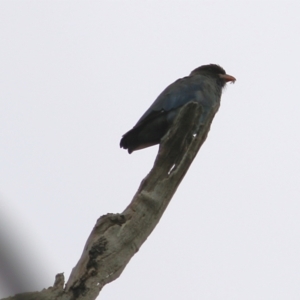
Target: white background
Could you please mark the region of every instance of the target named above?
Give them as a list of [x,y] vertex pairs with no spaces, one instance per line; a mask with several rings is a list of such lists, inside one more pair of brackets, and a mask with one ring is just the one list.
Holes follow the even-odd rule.
[[[56,273],[63,272],[67,278],[80,256],[86,240],[98,217],[109,212],[121,212],[129,204],[141,181],[152,167],[158,148],[154,147],[128,155],[119,145],[120,136],[131,128],[163,89],[178,78],[188,75],[195,68],[206,63],[217,63],[237,79],[236,85],[228,85],[223,94],[221,108],[215,118],[208,138],[155,230],[130,262],[119,279],[105,287],[98,298],[105,299],[236,299],[300,299],[300,206],[299,202],[300,182],[300,136],[299,62],[300,2],[188,1],[0,1],[0,210],[1,250],[6,258],[1,261],[0,298],[15,292],[40,290],[53,284]],[[19,286],[9,285],[9,270],[18,269]]]

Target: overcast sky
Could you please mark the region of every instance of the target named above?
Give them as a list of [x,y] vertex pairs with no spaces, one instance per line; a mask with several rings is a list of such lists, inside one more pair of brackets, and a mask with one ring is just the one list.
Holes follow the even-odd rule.
[[[117,299],[225,299],[280,299],[299,300],[300,294],[300,135],[299,64],[300,42],[300,2],[194,1],[8,1],[0,1],[0,210],[1,250],[6,258],[1,261],[0,298],[16,292],[16,288],[9,285],[9,268],[21,268],[20,277],[28,279],[20,284],[17,292],[36,290],[52,285],[56,274],[63,271],[67,279],[81,254],[86,240],[98,217],[104,214],[121,212],[129,204],[139,185],[152,166],[158,150],[157,146],[130,154],[118,147],[121,136],[130,129],[163,89],[178,78],[188,75],[195,68],[206,63],[217,63],[238,80],[223,92],[221,107],[214,120],[208,137],[155,230],[130,262],[119,279],[104,287],[98,298],[109,300]],[[32,283],[28,278],[40,278]]]

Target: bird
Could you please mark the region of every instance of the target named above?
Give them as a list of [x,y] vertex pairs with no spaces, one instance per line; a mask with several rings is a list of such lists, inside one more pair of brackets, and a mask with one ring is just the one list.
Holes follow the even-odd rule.
[[189,102],[198,102],[204,107],[209,107],[212,103],[219,102],[221,98],[222,90],[228,82],[234,83],[236,81],[235,77],[228,75],[222,67],[216,64],[203,65],[193,70],[190,75],[177,80],[165,88],[139,120],[134,127],[123,135],[120,141],[120,147],[128,150],[129,155],[135,151],[159,144],[162,138],[168,131],[171,127],[173,122],[180,110],[180,108]]

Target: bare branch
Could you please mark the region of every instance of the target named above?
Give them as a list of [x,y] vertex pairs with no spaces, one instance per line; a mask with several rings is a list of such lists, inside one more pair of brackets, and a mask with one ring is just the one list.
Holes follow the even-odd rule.
[[[192,102],[185,105],[181,110],[172,127],[163,139],[160,146],[159,151],[151,171],[141,183],[139,188],[132,201],[122,214],[108,214],[99,218],[87,241],[80,259],[73,270],[64,290],[62,276],[53,287],[39,293],[39,299],[84,300],[92,300],[96,298],[104,285],[118,278],[132,257],[136,253],[158,223],[176,190],[189,168],[198,151],[205,140],[209,131],[212,120],[219,107],[219,102],[209,108],[203,109],[197,102]],[[33,300],[38,298],[26,298],[24,294],[20,294],[5,300]],[[41,296],[48,291],[52,296]]]

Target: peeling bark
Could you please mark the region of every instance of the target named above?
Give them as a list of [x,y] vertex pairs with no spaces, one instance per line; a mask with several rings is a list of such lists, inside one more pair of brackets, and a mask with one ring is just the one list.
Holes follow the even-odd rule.
[[39,292],[19,294],[2,300],[48,300],[52,299],[63,300],[91,300],[96,299],[99,293],[104,286],[119,277],[129,261],[138,250],[156,226],[180,183],[208,134],[212,120],[221,103],[217,103],[204,111],[199,104],[192,102],[185,105],[181,110],[172,127],[162,140],[153,168],[143,181],[128,207],[120,214],[109,214],[99,217],[87,241],[80,259],[72,271],[69,279],[65,286],[63,274],[57,274],[54,286]]

